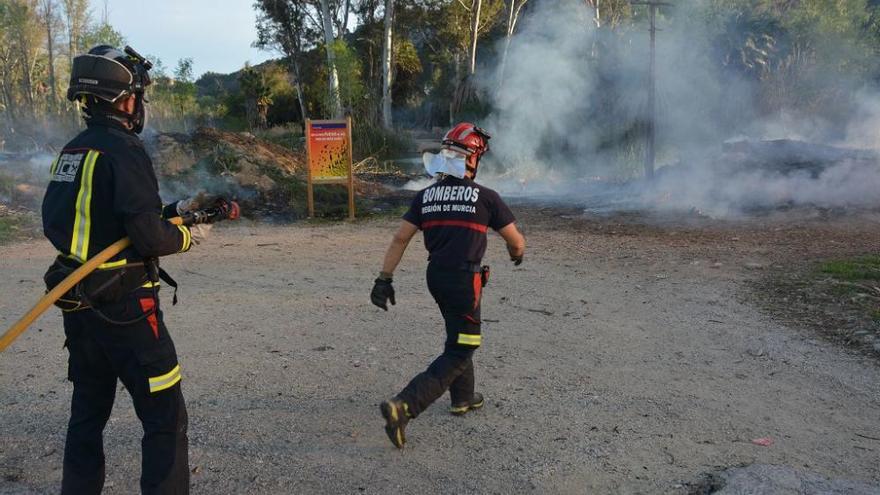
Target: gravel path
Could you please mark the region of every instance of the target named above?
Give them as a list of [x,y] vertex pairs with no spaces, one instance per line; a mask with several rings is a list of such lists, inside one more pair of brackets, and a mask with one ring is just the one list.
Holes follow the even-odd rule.
[[[521,213],[529,245],[525,264],[516,268],[507,262],[500,237],[492,236],[486,261],[494,267],[484,300],[484,346],[476,353],[477,385],[487,396],[487,407],[462,418],[447,415],[445,397],[409,426],[407,448],[397,452],[385,438],[377,403],[398,390],[439,352],[443,338],[441,318],[424,285],[424,252],[420,238],[411,246],[395,279],[398,303],[387,314],[369,304],[368,291],[396,221],[378,220],[348,224],[269,226],[244,223],[217,229],[209,243],[167,260],[163,266],[182,284],[180,305],[172,308],[166,292],[166,319],[180,354],[189,412],[193,493],[686,493],[699,475],[745,464],[781,465],[880,487],[880,440],[880,391],[880,370],[875,361],[800,330],[783,327],[737,297],[758,266],[801,254],[806,243],[816,252],[834,249],[838,239],[877,240],[878,224],[870,222],[831,228],[746,232],[637,226],[605,220],[574,219],[533,209]],[[0,358],[0,493],[57,493],[70,391],[59,313],[51,310]],[[0,327],[7,328],[41,293],[40,277],[53,255],[46,241],[0,246]],[[121,393],[106,432],[108,494],[131,493],[139,471],[140,429],[126,394]],[[772,437],[771,447],[754,446],[752,439]]]

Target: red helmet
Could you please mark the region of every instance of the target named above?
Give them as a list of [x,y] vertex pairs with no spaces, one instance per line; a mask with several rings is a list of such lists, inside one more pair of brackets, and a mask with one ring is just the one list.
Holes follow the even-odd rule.
[[477,159],[484,153],[489,150],[489,146],[488,142],[491,137],[487,132],[471,123],[465,122],[458,124],[446,133],[441,143],[444,146],[463,153],[469,157],[473,154],[477,154]]

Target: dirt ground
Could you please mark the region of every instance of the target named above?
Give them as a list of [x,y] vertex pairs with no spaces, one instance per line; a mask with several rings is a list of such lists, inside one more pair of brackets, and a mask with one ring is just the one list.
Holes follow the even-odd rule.
[[[529,242],[525,264],[515,268],[507,261],[501,239],[492,234],[486,261],[494,267],[484,298],[484,345],[476,354],[477,386],[487,396],[486,408],[462,418],[447,415],[447,396],[409,425],[407,448],[396,451],[385,437],[377,405],[398,390],[441,350],[442,322],[424,284],[425,253],[421,239],[414,241],[396,275],[397,305],[386,313],[370,305],[368,293],[396,220],[378,219],[354,223],[269,225],[244,222],[217,228],[211,241],[163,264],[182,285],[178,307],[166,303],[166,320],[180,353],[189,417],[193,493],[695,493],[704,474],[747,464],[780,465],[880,488],[880,368],[876,357],[832,343],[803,328],[787,327],[749,302],[745,289],[767,271],[821,256],[875,252],[880,244],[879,216],[767,218],[741,223],[639,221],[626,217],[583,217],[578,210],[522,204],[515,206]],[[52,310],[0,357],[0,493],[54,493],[58,491],[70,385],[65,379],[66,361],[59,314]],[[45,241],[0,246],[0,327],[7,328],[41,293],[41,275],[54,254]],[[139,473],[140,429],[127,396],[121,392],[106,432],[108,493],[132,493]],[[771,437],[770,447],[754,445],[752,439]]]

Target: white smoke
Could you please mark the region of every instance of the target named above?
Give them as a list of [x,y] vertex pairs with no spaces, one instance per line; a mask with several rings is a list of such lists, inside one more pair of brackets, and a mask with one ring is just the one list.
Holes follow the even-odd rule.
[[[755,84],[738,78],[733,71],[721,72],[710,47],[694,42],[707,39],[704,30],[710,29],[701,9],[705,3],[695,0],[676,2],[674,19],[659,17],[660,31],[657,36],[657,181],[650,186],[637,179],[642,173],[643,151],[640,138],[614,141],[616,135],[642,135],[647,113],[648,36],[644,26],[615,34],[595,29],[583,1],[547,0],[534,3],[534,9],[521,20],[506,60],[502,89],[498,91],[498,69],[493,79],[484,81],[484,92],[493,96],[493,112],[483,124],[494,135],[481,176],[507,194],[566,197],[574,201],[595,202],[591,196],[600,196],[614,208],[625,207],[700,210],[716,215],[732,215],[755,208],[806,204],[827,207],[880,207],[880,164],[875,160],[823,160],[818,172],[744,166],[721,148],[731,138],[757,141],[779,139],[811,141],[847,147],[878,148],[880,144],[880,94],[863,89],[858,98],[860,110],[844,129],[821,116],[797,109],[769,116],[754,101]],[[621,128],[611,129],[597,124],[604,115],[603,103],[613,103]],[[853,81],[827,82],[838,90],[857,86]],[[599,82],[614,80],[615,94],[600,94],[608,86]],[[619,179],[633,181],[621,188]]]
[[10,205],[34,208],[38,206],[44,189],[49,177],[49,170],[55,156],[44,152],[30,153],[0,153],[0,203]]

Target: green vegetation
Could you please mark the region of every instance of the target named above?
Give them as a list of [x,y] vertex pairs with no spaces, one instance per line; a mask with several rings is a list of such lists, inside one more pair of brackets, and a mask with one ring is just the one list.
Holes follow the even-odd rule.
[[872,255],[848,259],[827,261],[820,266],[819,273],[827,278],[832,285],[832,293],[839,298],[840,305],[854,307],[880,326],[880,255]]
[[19,230],[19,221],[14,217],[0,217],[0,244],[6,243],[12,240],[14,234]]
[[845,343],[870,352],[880,352],[880,254],[867,255],[825,260],[820,262],[799,264],[772,272],[767,278],[754,282],[755,294],[754,303],[796,327],[814,329],[817,333],[837,342]]
[[35,220],[24,215],[10,215],[6,216],[0,216],[0,245],[6,244],[18,240],[23,239],[31,235],[37,227]]
[[[820,269],[821,273],[827,274],[841,281],[856,283],[867,283],[880,281],[880,255],[868,256],[853,259],[828,261],[822,264]],[[877,295],[880,296],[880,290]]]

